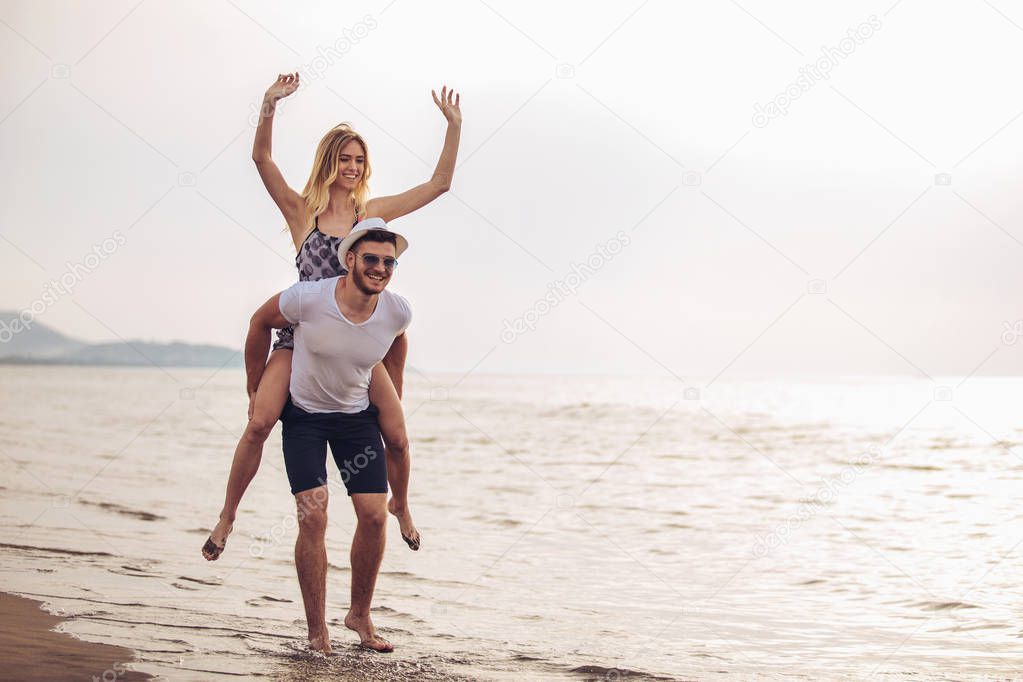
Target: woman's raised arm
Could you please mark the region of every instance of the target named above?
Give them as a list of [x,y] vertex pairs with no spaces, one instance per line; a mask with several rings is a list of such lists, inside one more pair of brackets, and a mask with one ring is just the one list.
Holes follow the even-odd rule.
[[451,188],[460,138],[461,121],[460,96],[444,86],[440,98],[431,90],[434,101],[448,122],[444,145],[436,167],[429,181],[399,194],[371,199],[367,204],[366,216],[371,217],[380,217],[387,221],[406,215],[426,205]]
[[288,186],[281,172],[272,158],[272,127],[277,101],[293,93],[299,86],[299,74],[282,74],[267,90],[264,96],[254,141],[252,157],[265,187],[281,211],[292,232],[293,240],[297,232],[305,227],[298,224],[301,216],[302,200],[301,196]]

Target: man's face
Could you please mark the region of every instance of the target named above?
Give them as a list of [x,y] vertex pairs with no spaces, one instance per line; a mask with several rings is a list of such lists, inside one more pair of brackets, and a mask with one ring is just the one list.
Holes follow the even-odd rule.
[[[372,242],[364,240],[346,255],[346,265],[352,277],[352,281],[361,292],[367,295],[378,294],[384,290],[394,271],[386,268],[384,264],[385,259],[395,258],[395,244],[383,242]],[[367,261],[377,261],[371,265]]]

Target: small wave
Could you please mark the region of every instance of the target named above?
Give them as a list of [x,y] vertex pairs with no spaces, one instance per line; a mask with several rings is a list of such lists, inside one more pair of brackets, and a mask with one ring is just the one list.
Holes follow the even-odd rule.
[[156,640],[185,647],[193,647],[192,643],[180,639],[158,638]]
[[380,575],[385,575],[409,580],[417,582],[422,582],[432,586],[462,587],[475,584],[469,582],[451,579],[429,578],[405,571],[380,571]]
[[489,522],[498,526],[506,528],[514,528],[522,525],[522,522],[512,519],[498,519]]
[[797,502],[808,507],[821,506],[831,506],[836,503],[832,500],[819,499],[818,496],[812,497],[804,497],[797,498]]
[[701,658],[710,658],[723,661],[729,660],[724,657],[704,652],[697,652],[692,655]]
[[178,589],[189,591],[197,591],[200,589],[194,586],[185,584],[178,582],[174,582],[170,585]]
[[514,661],[527,662],[544,661],[544,659],[520,653],[516,653],[509,658]]
[[159,575],[150,571],[148,567],[140,566],[130,564],[126,564],[118,567],[111,568],[107,568],[108,572],[131,577],[157,578]]
[[107,502],[95,502],[84,500],[79,500],[79,503],[86,505],[95,506],[114,513],[135,518],[146,521],[151,521],[166,520],[166,517],[146,511],[138,510],[113,503]]
[[675,524],[675,522],[670,522],[670,524],[662,524],[662,525],[642,530],[642,535],[660,535],[665,532],[666,529],[673,529],[677,531],[692,531],[697,527],[686,524]]
[[485,488],[489,491],[494,492],[509,493],[513,494],[530,492],[530,489],[525,486],[495,485],[490,485]]
[[[245,630],[219,625],[212,625],[208,623],[201,624],[193,624],[185,622],[162,622],[150,620],[134,620],[124,617],[113,618],[96,615],[90,615],[89,620],[115,623],[119,625],[128,624],[142,626],[148,626],[178,630],[194,631],[208,633],[227,633],[226,636],[244,640],[253,636],[255,629]],[[289,635],[271,632],[264,629],[257,632],[261,637],[287,640],[296,638]],[[304,627],[304,620],[297,620],[293,624]],[[181,609],[169,608],[172,613]]]
[[972,608],[980,608],[976,605],[957,601],[942,602],[938,601],[925,601],[913,604],[927,611],[941,611]]
[[572,405],[565,405],[551,410],[547,410],[539,413],[538,417],[545,418],[563,416],[574,416],[581,412],[586,412],[595,406],[585,401],[580,403]]
[[887,464],[882,466],[882,468],[891,469],[902,470],[925,471],[943,471],[942,467],[931,465],[909,465]]
[[247,604],[257,606],[255,605],[260,605],[264,602],[279,603],[293,603],[293,600],[285,598],[274,597],[269,595],[263,595],[259,597],[250,599],[246,601]]
[[699,460],[703,458],[701,456],[692,454],[669,453],[654,454],[655,459],[672,460],[682,460],[682,461]]
[[211,679],[214,675],[218,677],[224,676],[246,677],[250,675],[247,673],[238,673],[221,669],[209,669],[193,667],[190,667],[182,665],[179,669],[202,674],[203,676],[197,679]]
[[219,586],[223,584],[223,580],[218,578],[210,579],[205,579],[195,578],[187,576],[179,576],[178,579],[197,583],[210,586]]
[[5,543],[0,543],[0,548],[6,548],[32,551],[53,553],[74,556],[112,557],[114,555],[107,552],[94,552],[56,548],[43,547]]
[[957,625],[935,630],[935,632],[970,632],[980,630],[1002,629],[1011,628],[1013,625],[1006,623],[986,623],[969,626]]
[[668,680],[672,679],[634,670],[622,668],[611,668],[595,665],[585,665],[572,668],[568,672],[587,676],[588,679],[612,680],[623,679],[652,680]]
[[67,595],[55,595],[43,593],[22,593],[26,596],[33,598],[44,600],[57,599],[79,601],[105,605],[129,607],[146,607],[147,605],[140,602],[118,602],[114,601],[93,599],[84,597],[78,597]]

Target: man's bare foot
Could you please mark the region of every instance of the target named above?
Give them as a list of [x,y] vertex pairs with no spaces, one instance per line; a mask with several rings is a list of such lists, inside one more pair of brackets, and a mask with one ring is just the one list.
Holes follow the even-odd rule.
[[225,548],[227,538],[233,529],[233,522],[221,518],[214,528],[202,549],[202,554],[207,561],[214,561],[218,559]]
[[308,639],[310,648],[312,651],[327,655],[331,654],[330,638],[325,626],[322,630],[315,633],[310,631]]
[[393,652],[394,648],[389,642],[377,634],[369,616],[361,617],[357,617],[350,610],[344,620],[345,626],[359,634],[361,641],[361,646],[383,653]]
[[409,511],[407,505],[398,505],[396,499],[392,496],[388,502],[388,511],[398,519],[402,538],[412,550],[417,551],[420,547],[420,535],[413,522]]

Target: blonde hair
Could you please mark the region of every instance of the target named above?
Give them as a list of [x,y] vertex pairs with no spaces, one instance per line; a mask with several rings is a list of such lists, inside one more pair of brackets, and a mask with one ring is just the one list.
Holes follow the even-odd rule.
[[342,122],[327,132],[318,144],[311,174],[301,195],[305,203],[305,212],[303,219],[306,235],[312,230],[314,218],[327,209],[330,197],[329,188],[340,174],[340,160],[341,150],[352,140],[357,141],[362,148],[365,159],[364,168],[358,183],[352,192],[357,220],[363,219],[370,192],[368,182],[371,175],[371,168],[368,149],[364,139],[346,122]]

